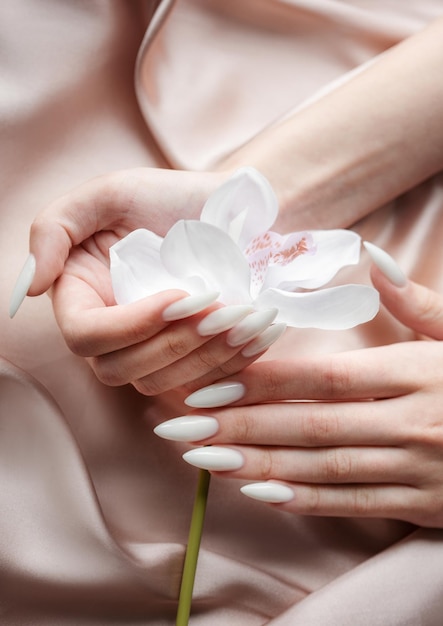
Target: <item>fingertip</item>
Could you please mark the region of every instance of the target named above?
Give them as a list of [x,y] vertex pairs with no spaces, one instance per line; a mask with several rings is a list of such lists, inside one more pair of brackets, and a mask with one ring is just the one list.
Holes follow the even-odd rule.
[[59,223],[37,218],[31,227],[30,234],[30,253],[35,259],[35,273],[32,282],[29,286],[28,295],[33,296],[40,295],[48,290],[63,271],[64,265],[73,244],[66,230]]
[[36,260],[34,254],[29,254],[18,276],[11,295],[9,306],[9,317],[12,319],[16,314],[28,293],[31,285],[34,279],[36,268]]
[[379,270],[390,283],[396,287],[401,288],[406,286],[409,281],[395,260],[384,250],[372,243],[365,241],[363,245],[371,258],[372,261]]

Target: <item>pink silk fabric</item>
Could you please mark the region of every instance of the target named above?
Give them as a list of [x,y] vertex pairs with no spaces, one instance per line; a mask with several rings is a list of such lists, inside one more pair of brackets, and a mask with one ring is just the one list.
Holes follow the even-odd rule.
[[[0,3],[1,249],[0,407],[0,623],[5,626],[174,625],[179,583],[197,472],[180,459],[187,446],[160,440],[151,433],[155,424],[185,411],[173,393],[154,399],[142,397],[130,388],[107,388],[97,381],[84,360],[69,353],[54,321],[49,298],[27,299],[13,322],[7,316],[9,293],[27,254],[29,224],[40,209],[75,185],[104,172],[136,166],[208,169],[267,126],[331,88],[344,77],[443,12],[439,0],[189,0],[154,2],[135,0],[16,0]],[[293,626],[441,626],[443,611],[443,531],[416,528],[398,521],[298,517],[274,511],[239,494],[240,481],[213,479],[196,584],[192,625]],[[443,178],[438,175],[355,225],[363,236],[391,252],[412,278],[443,291]],[[293,331],[268,356],[295,354],[344,350],[411,339],[413,334],[382,311],[372,323],[347,332]],[[346,278],[368,283],[369,260],[364,256],[358,268],[347,271]]]

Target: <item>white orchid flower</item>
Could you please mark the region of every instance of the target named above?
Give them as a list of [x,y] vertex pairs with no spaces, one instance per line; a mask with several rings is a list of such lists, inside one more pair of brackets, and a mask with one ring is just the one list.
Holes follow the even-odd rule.
[[376,315],[379,307],[379,293],[370,286],[349,284],[315,291],[330,281],[343,266],[358,264],[362,240],[357,234],[348,230],[321,230],[280,235],[269,230],[278,215],[277,199],[268,181],[255,169],[247,167],[239,170],[211,195],[204,206],[199,220],[179,220],[169,231],[164,239],[150,231],[142,229],[135,230],[110,249],[111,273],[115,299],[118,304],[126,304],[166,289],[179,288],[191,294],[219,291],[219,301],[225,304],[252,304],[256,310],[275,308],[279,311],[276,320],[298,328],[346,329],[368,321]]

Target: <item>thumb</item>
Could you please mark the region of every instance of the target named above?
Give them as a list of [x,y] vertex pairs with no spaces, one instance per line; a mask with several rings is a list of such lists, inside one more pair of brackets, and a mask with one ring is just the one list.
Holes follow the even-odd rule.
[[384,305],[399,321],[416,332],[438,340],[443,340],[443,296],[432,290],[407,279],[393,258],[384,251],[373,244],[365,242],[364,245],[375,265],[371,270],[371,278],[375,288],[379,291],[381,300]]
[[39,219],[31,225],[30,244],[30,253],[17,279],[12,292],[9,305],[9,316],[13,318],[27,295],[32,296],[39,295],[46,292],[63,270],[64,264],[69,254],[69,251],[73,244],[68,231],[60,222],[50,220],[46,221]]
[[69,193],[57,199],[38,215],[31,226],[30,235],[30,253],[35,257],[35,274],[28,292],[30,296],[39,295],[47,290],[62,272],[71,248],[81,243],[96,232],[112,228],[121,218],[124,213],[128,199],[127,186],[123,184],[124,170],[95,178],[81,185]]
[[111,228],[122,219],[129,194],[128,185],[124,185],[125,172],[121,171],[95,178],[83,184],[69,193],[57,199],[38,215],[31,226],[29,247],[30,254],[17,280],[11,296],[9,311],[10,318],[14,316],[26,295],[33,296],[39,295],[47,291],[63,271],[64,265],[72,247],[79,244],[98,231]]

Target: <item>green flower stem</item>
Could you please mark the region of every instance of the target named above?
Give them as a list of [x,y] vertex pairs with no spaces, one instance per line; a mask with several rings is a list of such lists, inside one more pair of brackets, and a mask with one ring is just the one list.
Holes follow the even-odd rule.
[[199,477],[192,515],[184,564],[176,620],[176,626],[188,626],[191,609],[193,589],[200,546],[207,502],[210,480],[210,473],[206,470],[200,470]]

